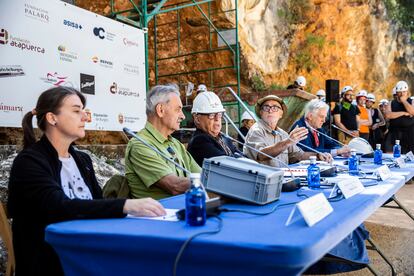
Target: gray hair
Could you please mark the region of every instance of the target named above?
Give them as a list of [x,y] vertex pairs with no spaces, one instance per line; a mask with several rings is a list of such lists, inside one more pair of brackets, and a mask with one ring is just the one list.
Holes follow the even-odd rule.
[[170,100],[170,94],[176,94],[177,96],[181,96],[180,95],[179,89],[177,85],[172,83],[172,84],[161,85],[157,85],[151,88],[151,89],[147,96],[146,103],[146,112],[147,116],[155,114],[155,109],[158,104],[163,103],[168,103]]
[[305,109],[305,117],[310,113],[314,113],[321,109],[326,109],[328,112],[329,107],[324,101],[317,99],[313,99],[306,104]]

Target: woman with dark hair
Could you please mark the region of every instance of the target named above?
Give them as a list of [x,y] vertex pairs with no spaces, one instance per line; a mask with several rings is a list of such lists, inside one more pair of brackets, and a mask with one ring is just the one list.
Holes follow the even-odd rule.
[[[73,88],[63,87],[56,87],[43,92],[39,98],[35,109],[25,115],[22,123],[24,134],[24,148],[14,160],[9,181],[9,192],[8,209],[12,218],[13,239],[16,261],[16,275],[62,275],[63,273],[58,257],[51,246],[44,241],[45,229],[48,224],[62,221],[78,219],[109,218],[121,218],[129,214],[137,216],[159,216],[165,214],[163,207],[156,201],[150,198],[136,199],[102,199],[102,192],[96,179],[90,157],[86,154],[76,150],[72,145],[74,141],[85,136],[85,124],[87,116],[84,110],[86,100],[82,94]],[[32,120],[35,115],[37,119],[37,124],[43,135],[40,140],[36,142],[32,124]]]

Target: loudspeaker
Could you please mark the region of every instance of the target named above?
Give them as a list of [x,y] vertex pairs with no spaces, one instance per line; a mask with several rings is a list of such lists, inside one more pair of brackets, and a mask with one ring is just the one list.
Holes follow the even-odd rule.
[[327,103],[332,102],[339,102],[340,98],[339,89],[339,80],[335,80],[329,79],[331,80],[326,80],[326,101]]

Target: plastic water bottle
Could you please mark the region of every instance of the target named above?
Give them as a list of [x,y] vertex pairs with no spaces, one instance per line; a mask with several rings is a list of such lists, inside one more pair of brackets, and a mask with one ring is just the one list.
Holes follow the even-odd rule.
[[352,175],[358,175],[359,173],[359,162],[358,158],[356,154],[356,150],[355,149],[351,149],[351,156],[349,158],[349,174]]
[[378,165],[382,165],[382,155],[381,144],[376,144],[376,149],[374,153],[374,164]]
[[311,156],[310,159],[310,164],[308,168],[307,169],[307,175],[308,187],[312,189],[316,188],[320,188],[320,168],[317,166],[316,161],[316,156]]
[[401,151],[400,140],[395,140],[395,144],[393,148],[393,155],[396,159],[397,158],[401,156]]
[[201,186],[200,173],[190,173],[191,188],[187,191],[185,196],[186,200],[186,223],[191,226],[203,226],[206,222],[206,199],[204,191]]

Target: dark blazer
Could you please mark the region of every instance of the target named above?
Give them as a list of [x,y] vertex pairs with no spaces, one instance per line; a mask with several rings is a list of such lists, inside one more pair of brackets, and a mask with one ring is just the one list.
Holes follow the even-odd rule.
[[[314,138],[312,134],[312,130],[306,126],[306,124],[304,116],[302,116],[299,120],[295,122],[291,128],[292,131],[296,126],[301,127],[305,127],[307,128],[309,132],[307,138],[299,142],[307,146],[315,149],[321,152],[326,152],[330,153],[331,149],[340,148],[340,145],[336,142],[322,135],[318,134],[319,144],[318,148],[316,146]],[[316,130],[324,134],[327,134],[325,129],[321,128],[320,128]],[[299,144],[296,144],[305,151],[309,151],[309,149],[307,149]]]
[[76,150],[71,146],[69,151],[74,159],[85,182],[89,188],[94,200],[71,199],[66,196],[61,186],[60,172],[62,165],[58,158],[58,154],[47,138],[43,136],[40,141],[19,153],[15,159],[10,173],[8,207],[9,213],[13,219],[12,226],[16,263],[16,275],[63,275],[58,257],[50,245],[45,242],[45,229],[48,224],[62,221],[80,219],[125,217],[122,210],[126,199],[102,200],[102,191],[96,179],[90,157],[86,154]]
[[[221,145],[217,141],[217,140],[207,133],[204,132],[200,129],[196,129],[189,143],[187,148],[188,152],[192,155],[196,162],[201,166],[203,162],[204,158],[209,158],[217,156],[227,155],[225,151]],[[237,149],[229,139],[222,137],[223,140],[230,149],[232,153],[230,156],[234,157],[238,157],[243,156],[243,153]]]

